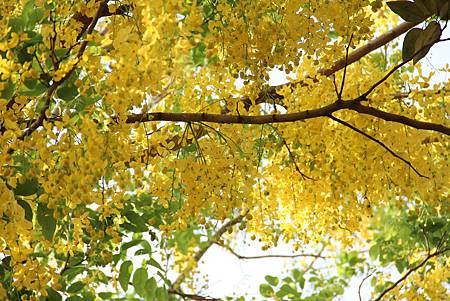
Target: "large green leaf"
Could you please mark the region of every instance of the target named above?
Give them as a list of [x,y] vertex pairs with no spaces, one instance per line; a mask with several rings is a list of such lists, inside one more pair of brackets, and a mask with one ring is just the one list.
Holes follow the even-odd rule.
[[[134,232],[146,232],[148,229],[145,219],[143,219],[140,215],[133,211],[129,210],[130,211],[125,212],[125,216],[126,216],[130,223],[128,224],[130,225],[128,229],[129,231],[130,229]],[[122,225],[125,227],[126,223]]]
[[130,260],[123,262],[120,268],[119,273],[119,279],[118,279],[121,286],[124,291],[127,291],[130,278],[131,278],[131,274],[133,270],[133,264]]
[[86,267],[79,265],[78,266],[74,266],[67,269],[63,272],[62,276],[64,276],[67,280],[69,282],[73,280],[76,276],[82,273],[86,270]]
[[14,194],[16,195],[25,196],[29,196],[38,193],[40,189],[39,183],[37,179],[36,178],[32,178],[26,180],[22,183],[17,184],[14,190]]
[[86,284],[85,283],[81,281],[77,281],[68,287],[66,291],[69,293],[76,293],[82,290]]
[[17,202],[24,210],[25,212],[25,219],[31,222],[33,217],[33,212],[31,207],[27,201],[20,199],[18,199]]
[[144,268],[140,268],[136,270],[133,275],[133,285],[136,292],[136,293],[142,297],[145,297],[145,284],[148,279],[148,274],[146,269]]
[[425,57],[431,48],[433,44],[437,42],[440,38],[441,34],[441,28],[438,22],[432,20],[425,29],[426,30],[421,31],[419,36],[416,41],[415,46],[415,51],[419,53],[414,56],[413,62],[415,64],[424,57]]
[[419,6],[417,6],[414,2],[408,1],[389,1],[391,2],[387,2],[387,4],[392,11],[398,15],[403,19],[406,21],[411,22],[421,22],[425,20],[426,18],[430,16],[430,14],[426,15],[428,14],[426,12],[421,10]]
[[70,83],[65,84],[58,89],[57,92],[57,96],[62,99],[66,101],[69,101],[75,99],[75,98],[78,94],[78,88],[73,84],[69,82]]
[[414,28],[409,31],[408,32],[405,37],[403,43],[402,53],[402,57],[403,61],[406,61],[412,58],[416,51],[416,42],[420,35],[421,35],[422,29],[416,28]]
[[268,298],[273,296],[274,292],[273,288],[270,285],[266,284],[261,284],[259,288],[259,290],[262,296]]
[[168,293],[166,289],[163,287],[159,287],[156,289],[155,298],[156,300],[161,301],[165,301],[169,299]]
[[62,300],[62,296],[56,291],[52,288],[48,286],[46,290],[48,295],[47,298],[48,300],[53,301],[58,301]]
[[148,279],[145,284],[145,296],[147,300],[153,300],[155,296],[157,288],[157,284],[156,280],[152,277],[153,278]]

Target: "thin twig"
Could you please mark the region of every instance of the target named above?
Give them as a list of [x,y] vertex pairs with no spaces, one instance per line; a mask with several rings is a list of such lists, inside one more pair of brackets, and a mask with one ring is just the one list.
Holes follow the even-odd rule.
[[202,296],[194,294],[187,294],[179,290],[171,289],[169,289],[168,292],[170,294],[177,295],[185,299],[185,298],[198,301],[220,301],[220,299]]
[[338,97],[338,101],[342,101],[342,96],[344,88],[346,75],[348,63],[349,50],[351,46],[351,44],[353,37],[353,33],[352,33],[348,44],[346,48],[345,63],[343,75],[341,86],[340,90],[337,96]]
[[373,141],[381,146],[385,149],[391,154],[395,157],[399,159],[408,165],[415,173],[421,177],[429,179],[430,178],[422,174],[407,160],[403,158],[396,153],[392,150],[385,144],[379,140],[366,133],[350,124],[340,119],[335,117],[332,115],[330,115],[329,118],[345,126],[362,135]]
[[402,282],[411,274],[422,267],[423,266],[432,258],[440,255],[450,250],[450,248],[445,248],[447,249],[440,250],[426,256],[426,257],[421,263],[407,271],[404,276],[403,276],[393,284],[384,290],[374,301],[378,301],[382,299],[387,293],[394,289]]
[[317,181],[311,177],[308,176],[303,173],[300,169],[295,159],[294,155],[291,150],[285,139],[279,134],[280,137],[284,145],[288,151],[290,157],[294,164],[296,170],[302,177],[305,181],[305,178],[310,180]]
[[193,137],[195,141],[198,148],[200,157],[203,161],[204,164],[206,164],[206,159],[204,155],[201,147],[199,143],[198,139],[192,126],[190,122],[189,121],[188,125],[193,135]]
[[441,39],[434,42],[429,43],[425,45],[419,49],[412,55],[407,59],[403,61],[395,66],[378,81],[370,87],[367,91],[360,95],[357,99],[360,101],[365,101],[367,100],[367,96],[371,93],[379,86],[383,83],[394,73],[399,69],[414,59],[414,57],[422,51],[440,42],[450,41],[450,38],[447,39]]
[[332,256],[324,256],[320,254],[323,252],[321,252],[317,254],[312,254],[306,253],[289,255],[277,254],[259,255],[251,256],[247,256],[241,255],[239,254],[230,247],[226,245],[222,244],[218,242],[215,242],[216,244],[225,249],[233,255],[239,259],[246,260],[258,259],[273,258],[288,258],[292,259],[293,258],[306,257],[310,257],[324,259],[333,259],[336,257]]
[[[247,214],[248,210],[243,212],[242,212],[236,217],[232,219],[223,225],[208,241],[205,246],[198,251],[194,256],[194,261],[199,262],[202,257],[211,246],[219,241],[222,235],[226,233],[228,229],[232,227],[242,221],[245,215]],[[188,266],[180,273],[177,279],[173,282],[172,287],[174,289],[178,289],[185,279],[187,274],[191,271],[191,267]]]
[[359,300],[362,301],[361,291],[363,283],[374,274],[376,270],[375,270],[371,272],[369,272],[369,274],[364,277],[359,285],[358,290],[358,292]]
[[[316,256],[312,256],[314,257],[313,259],[308,266],[304,269],[304,273],[305,273],[312,269],[314,265],[320,257],[321,258],[325,258],[321,256],[323,255],[322,254],[325,249],[325,244],[323,244],[319,252]],[[331,256],[330,258],[332,258]]]

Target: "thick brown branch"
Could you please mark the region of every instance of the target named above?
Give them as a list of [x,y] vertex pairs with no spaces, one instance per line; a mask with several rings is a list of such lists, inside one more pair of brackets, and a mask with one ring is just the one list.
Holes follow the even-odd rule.
[[256,116],[240,115],[212,114],[202,113],[173,113],[157,112],[145,114],[140,114],[130,115],[126,120],[127,123],[158,121],[189,122],[206,122],[226,124],[263,124],[282,123],[299,121],[314,118],[326,116],[338,110],[351,107],[352,101],[348,101],[344,102],[331,104],[318,109],[302,111],[301,112],[282,114],[276,114]]
[[321,117],[326,117],[338,111],[345,109],[350,109],[360,113],[373,116],[385,120],[403,124],[418,129],[428,130],[442,133],[446,135],[450,135],[450,128],[440,124],[420,121],[396,114],[390,113],[374,108],[366,106],[360,104],[358,99],[345,101],[336,102],[320,108],[292,113],[255,116],[243,115],[209,114],[205,113],[186,113],[156,112],[144,114],[134,114],[127,117],[126,123],[146,122],[155,121],[190,122],[207,122],[223,124],[266,124],[294,122],[309,119]]
[[401,283],[411,274],[422,267],[432,258],[440,255],[445,253],[450,250],[450,248],[446,248],[446,249],[441,250],[427,255],[426,257],[421,263],[407,271],[404,276],[403,276],[397,281],[383,291],[374,301],[378,301],[382,299],[388,292],[394,289]]
[[319,73],[326,76],[329,76],[336,72],[353,63],[359,60],[366,55],[382,46],[386,45],[388,43],[406,32],[415,26],[420,23],[405,22],[400,24],[394,28],[374,39],[368,42],[368,43],[349,54],[347,59],[343,58],[333,64],[333,66],[329,68],[324,70],[320,70]]
[[398,155],[397,153],[392,150],[386,145],[384,143],[368,134],[348,123],[342,120],[331,115],[329,117],[333,120],[343,125],[360,134],[373,141],[381,146],[385,149],[391,154],[405,163],[417,174],[421,177],[428,178],[428,177],[423,175],[407,160]]

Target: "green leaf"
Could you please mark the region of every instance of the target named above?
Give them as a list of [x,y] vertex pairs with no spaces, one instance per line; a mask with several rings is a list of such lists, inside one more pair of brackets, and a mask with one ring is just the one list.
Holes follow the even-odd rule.
[[11,79],[9,79],[5,82],[2,82],[5,84],[5,88],[4,89],[0,91],[0,99],[4,99],[9,100],[14,94],[16,85],[12,83]]
[[76,293],[83,289],[85,285],[85,283],[81,281],[78,281],[69,286],[66,291],[68,292],[66,293]]
[[27,27],[31,29],[33,29],[34,28],[36,24],[40,22],[44,16],[44,10],[41,8],[33,8],[33,10],[27,14],[27,19],[28,17],[27,23]]
[[141,240],[141,244],[140,242],[141,245],[144,249],[146,253],[150,254],[152,253],[152,249],[150,245],[147,240]]
[[408,32],[405,37],[403,42],[402,55],[402,60],[405,61],[411,59],[416,51],[415,49],[416,42],[420,35],[423,30],[418,28],[414,28],[409,31]]
[[259,288],[259,290],[262,296],[268,298],[273,296],[274,292],[273,288],[270,285],[266,284],[261,284]]
[[136,240],[132,240],[128,242],[122,244],[121,247],[121,252],[123,252],[130,248],[140,244],[143,240],[141,239],[134,239]]
[[279,279],[276,277],[272,277],[274,276],[267,275],[266,277],[265,275],[265,280],[271,285],[273,286],[277,286],[279,282]]
[[193,63],[197,66],[201,66],[205,65],[206,57],[205,53],[206,47],[207,46],[203,43],[199,43],[199,44],[195,46],[192,50],[192,57]]
[[395,261],[395,265],[399,273],[401,273],[405,270],[407,266],[407,262],[404,260],[400,259],[400,260]]
[[26,26],[26,20],[21,16],[17,17],[14,17],[10,19],[9,18],[8,24],[11,28],[11,31],[14,32],[18,33],[23,31]]
[[426,13],[421,10],[414,2],[406,1],[389,1],[391,2],[387,2],[387,4],[392,11],[398,15],[403,19],[406,21],[411,22],[421,22],[425,20],[429,15],[427,17]]
[[98,296],[104,300],[111,300],[111,298],[113,295],[113,293],[109,292],[101,292],[97,294],[99,295]]
[[74,99],[70,104],[70,106],[76,110],[77,112],[81,112],[82,111],[86,108],[95,103],[101,99],[101,96],[95,95],[97,96],[84,96],[80,95]]
[[374,276],[374,278],[373,276],[370,282],[372,287],[375,287],[377,283],[377,277]]
[[25,212],[25,219],[31,222],[33,217],[33,212],[31,207],[27,201],[20,199],[18,199],[17,202],[24,210]]
[[156,300],[161,301],[165,301],[169,299],[168,293],[166,289],[164,287],[160,287],[156,289],[155,298]]
[[283,284],[280,289],[281,291],[285,291],[287,294],[298,295],[298,292],[292,287],[288,284]]
[[123,262],[121,266],[119,271],[119,275],[118,279],[121,286],[124,291],[126,292],[128,288],[128,284],[131,277],[131,274],[133,270],[133,264],[130,260]]
[[46,205],[45,205],[41,203],[38,205],[37,212],[37,220],[41,227],[43,236],[48,240],[52,240],[54,232],[56,228],[56,222],[53,216],[53,209],[48,209]]
[[331,39],[336,40],[334,39],[338,39],[339,35],[336,31],[331,31],[329,32],[328,32],[327,36]]
[[62,276],[64,276],[67,280],[69,282],[75,278],[78,275],[84,272],[85,271],[85,267],[80,265],[78,266],[76,266],[69,268],[63,272]]
[[293,270],[293,275],[295,279],[299,284],[302,289],[304,288],[305,280],[304,276],[304,272],[296,269]]
[[376,260],[379,255],[380,251],[380,249],[379,245],[376,244],[371,247],[370,247],[369,251],[369,255],[372,260]]
[[25,196],[29,196],[35,194],[39,191],[40,187],[38,182],[36,178],[26,179],[23,183],[18,184],[14,190],[14,194],[16,195]]
[[446,1],[442,6],[440,9],[439,14],[439,18],[440,16],[441,20],[449,20],[450,18],[450,1]]
[[136,270],[133,275],[133,285],[137,294],[144,298],[145,295],[145,284],[148,279],[148,274],[146,269],[144,268],[140,268]]
[[57,95],[59,98],[64,100],[67,101],[75,99],[75,98],[78,94],[78,88],[73,84],[71,82],[60,87],[57,91]]
[[84,300],[81,296],[75,295],[76,296],[72,296],[66,299],[66,301],[84,301]]
[[149,260],[150,265],[151,265],[157,268],[162,271],[164,271],[164,270],[161,266],[155,259],[151,258]]
[[147,300],[153,300],[155,296],[157,288],[157,284],[156,280],[152,277],[146,281],[144,289],[145,289],[145,296]]
[[35,79],[25,79],[24,81],[24,85],[27,86],[25,87],[31,90],[35,87],[38,81]]
[[52,301],[58,301],[62,300],[62,296],[56,291],[52,288],[51,287],[47,287],[46,289],[48,296],[47,295],[47,300]]
[[43,84],[40,82],[36,81],[36,83],[33,88],[29,88],[28,86],[23,88],[19,91],[19,94],[25,96],[38,96],[44,93],[47,89],[47,87]]
[[[90,292],[83,292],[82,295],[84,301],[95,301],[96,299],[96,295],[94,293]],[[111,298],[107,299],[110,300],[111,300]],[[101,294],[103,293],[99,293],[99,295]],[[111,294],[112,296],[112,293]]]
[[414,57],[413,62],[415,64],[424,57],[425,57],[431,48],[431,46],[439,40],[441,35],[441,28],[438,22],[432,20],[428,25],[420,34],[416,41],[415,48],[416,52],[419,51],[419,53]]

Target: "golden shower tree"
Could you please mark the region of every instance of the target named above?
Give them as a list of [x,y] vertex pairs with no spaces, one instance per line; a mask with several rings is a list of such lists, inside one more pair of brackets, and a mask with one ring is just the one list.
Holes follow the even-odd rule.
[[[388,295],[406,298],[417,296],[437,300],[448,295],[449,261],[448,219],[449,125],[449,83],[435,80],[418,63],[435,44],[448,41],[443,35],[449,18],[449,0],[384,1],[332,0],[155,0],[151,1],[119,0],[4,0],[0,17],[0,300],[181,300],[217,300],[203,295],[196,285],[196,266],[213,243],[248,261],[232,248],[243,235],[259,242],[264,251],[285,242],[297,252],[291,256],[331,260],[338,271],[336,275],[319,271],[313,263],[290,270],[290,277],[267,276],[260,288],[261,297],[277,300],[328,300],[343,293],[352,277],[371,278],[373,300],[380,300]],[[286,84],[269,86],[270,71],[281,70],[286,76]],[[448,64],[437,72],[444,75],[450,71]],[[388,275],[394,270],[401,274],[396,280]],[[401,45],[399,36],[407,33]]]

